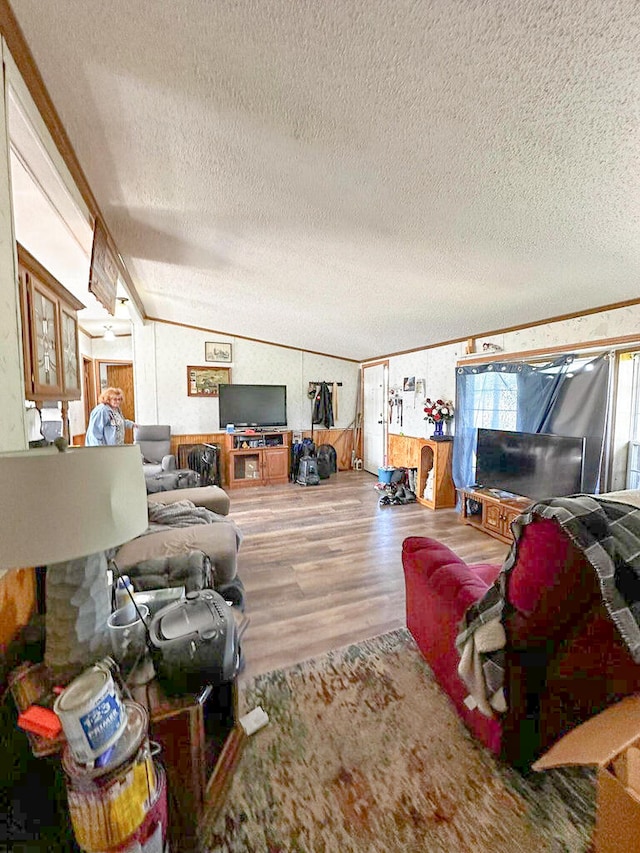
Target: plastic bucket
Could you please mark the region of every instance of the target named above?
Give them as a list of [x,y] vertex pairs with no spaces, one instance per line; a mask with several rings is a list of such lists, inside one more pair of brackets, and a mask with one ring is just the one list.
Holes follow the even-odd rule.
[[380,483],[387,485],[392,482],[392,477],[397,468],[378,468],[378,479]]

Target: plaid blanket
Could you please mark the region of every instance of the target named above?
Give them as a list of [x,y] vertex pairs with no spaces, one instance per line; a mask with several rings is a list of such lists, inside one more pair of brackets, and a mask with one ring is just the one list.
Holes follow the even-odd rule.
[[496,622],[501,624],[506,602],[505,596],[508,577],[516,563],[520,538],[524,528],[538,517],[556,520],[583,554],[596,573],[605,606],[635,662],[640,663],[640,502],[624,503],[624,492],[609,496],[578,495],[534,503],[512,523],[514,542],[497,579],[481,600],[467,610],[455,644],[462,658],[459,673],[470,690],[469,707],[477,707],[488,716],[506,709],[504,690],[504,632],[502,644],[477,642],[488,632],[494,638]]

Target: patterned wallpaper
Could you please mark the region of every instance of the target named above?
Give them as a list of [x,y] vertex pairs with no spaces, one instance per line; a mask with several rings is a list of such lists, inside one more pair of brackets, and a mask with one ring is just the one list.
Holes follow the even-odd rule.
[[358,364],[271,345],[163,323],[150,323],[143,327],[137,325],[134,331],[137,419],[146,423],[170,423],[174,433],[182,434],[214,432],[220,429],[217,398],[189,397],[187,393],[187,366],[205,366],[205,341],[232,343],[232,363],[223,365],[231,367],[231,381],[240,384],[285,384],[287,388],[287,404],[288,426],[291,430],[310,428],[311,404],[306,395],[309,380],[344,382],[338,393],[338,427],[347,427],[354,417],[359,376]]
[[[640,336],[640,305],[634,305],[507,333],[476,339],[476,350],[481,353],[483,342],[495,343],[509,353],[579,344],[596,340],[634,335]],[[402,389],[404,377],[413,377],[425,380],[426,396],[455,397],[455,363],[464,353],[466,342],[453,344],[394,357],[389,360],[390,388]],[[403,403],[403,424],[398,423],[396,408],[389,429],[391,433],[419,437],[431,434],[432,426],[423,420],[424,415],[417,394],[405,391],[402,395]]]
[[[390,359],[389,368],[390,387],[396,390],[402,400],[402,424],[399,417],[400,407],[394,407],[389,428],[389,433],[418,437],[427,437],[433,433],[433,425],[424,421],[423,404],[425,397],[448,399],[454,400],[455,394],[455,364],[464,350],[464,344],[460,343],[403,355]],[[415,391],[403,391],[405,378],[414,378],[417,386],[422,379],[426,394]]]

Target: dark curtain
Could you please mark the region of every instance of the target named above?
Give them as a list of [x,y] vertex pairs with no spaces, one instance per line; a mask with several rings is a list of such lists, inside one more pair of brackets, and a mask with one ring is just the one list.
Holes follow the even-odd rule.
[[476,439],[478,427],[582,437],[587,436],[583,482],[583,492],[598,493],[602,478],[612,361],[608,353],[584,362],[576,360],[576,355],[566,355],[544,364],[501,362],[457,367],[455,439],[453,453],[453,475],[456,486],[460,488],[474,483]]

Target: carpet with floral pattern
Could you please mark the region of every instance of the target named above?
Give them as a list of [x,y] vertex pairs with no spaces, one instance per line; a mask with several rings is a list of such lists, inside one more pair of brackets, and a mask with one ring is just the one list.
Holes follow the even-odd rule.
[[387,853],[401,851],[428,853],[518,853],[586,853],[590,848],[595,798],[593,773],[578,768],[524,776],[499,762],[467,733],[444,693],[440,690],[408,631],[403,629],[335,651],[285,670],[277,670],[257,678],[241,691],[241,714],[259,704],[269,713],[270,723],[248,740],[222,810],[202,827],[203,848],[210,853]]

